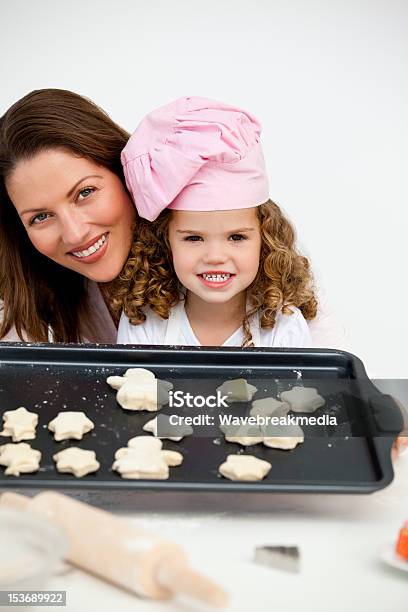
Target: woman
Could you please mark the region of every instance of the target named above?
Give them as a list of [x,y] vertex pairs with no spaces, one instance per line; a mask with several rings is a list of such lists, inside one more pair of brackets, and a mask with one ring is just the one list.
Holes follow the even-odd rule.
[[[54,341],[77,342],[85,340],[116,342],[115,318],[120,312],[122,304],[112,297],[119,291],[120,282],[114,283],[129,257],[137,213],[124,185],[120,156],[129,136],[100,109],[90,101],[68,91],[50,89],[32,92],[13,105],[0,120],[0,297],[4,303],[3,319],[0,329],[0,339],[29,339],[35,341]],[[109,312],[100,297],[96,283],[100,283]]]

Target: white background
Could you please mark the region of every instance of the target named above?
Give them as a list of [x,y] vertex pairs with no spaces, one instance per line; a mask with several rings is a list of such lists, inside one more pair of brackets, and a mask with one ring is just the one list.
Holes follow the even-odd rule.
[[269,172],[271,197],[280,204],[296,225],[300,242],[305,245],[337,314],[347,329],[350,350],[362,358],[371,377],[408,378],[407,344],[408,340],[406,271],[408,124],[408,3],[404,0],[135,0],[35,0],[0,0],[0,55],[1,69],[0,114],[29,90],[47,87],[61,87],[86,95],[108,111],[112,118],[131,132],[145,113],[182,95],[200,95],[239,105],[254,113],[263,123],[263,144]]

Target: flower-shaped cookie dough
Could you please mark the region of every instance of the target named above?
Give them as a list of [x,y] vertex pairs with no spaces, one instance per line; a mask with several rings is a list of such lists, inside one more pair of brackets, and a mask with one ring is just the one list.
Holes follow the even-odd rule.
[[96,455],[94,451],[86,450],[76,447],[70,447],[59,452],[52,456],[56,464],[57,470],[62,473],[71,473],[78,477],[82,477],[99,469],[100,464],[96,459]]
[[236,481],[258,481],[263,479],[269,472],[272,466],[268,461],[261,460],[251,455],[231,455],[233,454],[227,456],[227,460],[219,466],[219,472],[226,478]]
[[281,399],[290,405],[290,410],[294,412],[300,412],[311,413],[324,405],[325,401],[317,392],[316,388],[295,386],[289,391],[282,392],[280,395]]
[[113,464],[112,469],[119,472],[123,478],[140,479],[167,479],[169,476],[169,466],[176,466],[182,463],[183,457],[180,453],[173,451],[162,450],[162,443],[160,439],[147,436],[139,436],[129,440],[128,446],[117,450],[115,454],[115,460]]
[[8,411],[3,414],[4,428],[0,435],[5,436],[11,436],[14,443],[23,440],[35,439],[35,430],[38,423],[38,415],[39,414],[27,411],[23,406],[15,410]]
[[241,378],[239,379],[228,380],[222,383],[223,384],[216,389],[223,395],[228,395],[228,402],[240,402],[247,401],[251,400],[254,395],[257,391],[256,386],[250,385],[245,379]]
[[160,407],[168,402],[168,393],[173,387],[172,383],[156,379],[154,373],[144,368],[132,368],[127,370],[123,376],[111,376],[107,378],[107,383],[113,388],[117,390],[116,398],[121,407],[127,410],[138,411],[142,410],[153,411],[157,411]]
[[41,452],[32,448],[29,444],[23,442],[16,444],[12,444],[10,443],[0,446],[0,465],[6,466],[5,475],[9,475],[18,476],[22,473],[30,473],[38,471],[41,458]]
[[54,438],[56,441],[60,441],[68,439],[72,439],[81,440],[84,434],[88,432],[94,428],[94,423],[82,412],[67,411],[65,412],[59,412],[56,418],[49,422],[48,429],[54,433]]

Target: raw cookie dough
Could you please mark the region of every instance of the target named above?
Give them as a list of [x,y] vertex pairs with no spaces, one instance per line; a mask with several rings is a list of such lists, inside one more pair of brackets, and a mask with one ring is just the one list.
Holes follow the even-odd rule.
[[[179,425],[171,425],[169,421],[170,417],[165,414],[158,414],[158,416],[150,420],[143,426],[143,430],[148,432],[161,439],[168,439],[177,442],[181,441],[184,437],[193,433],[193,428],[190,426],[185,424]],[[158,427],[161,435],[158,437]]]
[[268,447],[286,450],[290,450],[294,448],[299,444],[304,442],[304,431],[297,425],[276,425],[268,424],[260,429],[264,435],[263,444]]
[[286,416],[290,409],[289,403],[279,401],[271,397],[258,400],[252,402],[252,407],[250,411],[250,416],[272,416],[272,415],[277,417]]
[[53,459],[56,463],[57,470],[61,473],[71,473],[78,477],[82,477],[99,469],[100,464],[96,459],[96,455],[94,451],[86,450],[76,447],[70,447],[59,452],[53,455]]
[[106,381],[113,389],[118,390],[120,389],[124,382],[123,378],[122,376],[112,375],[114,376],[109,376],[106,380]]
[[254,395],[257,391],[256,386],[250,385],[245,379],[241,378],[240,379],[236,379],[224,381],[217,389],[222,395],[228,395],[228,402],[240,402],[247,401],[251,400]]
[[226,461],[219,466],[219,472],[225,477],[231,480],[238,481],[255,481],[262,480],[268,473],[272,467],[271,463],[268,462],[249,455],[228,455]]
[[233,425],[224,427],[222,425],[220,428],[225,434],[225,439],[226,441],[240,444],[244,446],[250,446],[258,444],[263,441],[263,435],[260,428],[256,425],[248,425],[234,426]]
[[130,439],[127,444],[127,448],[133,448],[139,450],[148,452],[153,451],[162,451],[162,442],[158,439],[151,438],[150,436],[145,436],[136,436]]
[[282,392],[280,395],[281,399],[290,405],[290,410],[294,412],[302,412],[311,413],[324,405],[325,401],[317,392],[316,388],[295,386],[289,391]]
[[124,377],[129,378],[136,380],[143,381],[156,380],[155,374],[149,370],[142,368],[128,368],[124,374]]
[[268,447],[273,448],[284,450],[291,450],[295,448],[298,444],[303,443],[304,439],[303,437],[288,437],[281,436],[277,437],[264,437],[263,444]]
[[123,478],[142,479],[167,479],[169,476],[169,466],[176,466],[182,463],[183,457],[180,453],[173,451],[168,451],[162,450],[162,443],[160,439],[147,436],[138,436],[128,441],[128,447],[118,449],[115,454],[115,460],[111,469],[118,471]]
[[23,442],[16,444],[10,443],[0,446],[0,465],[6,466],[5,475],[9,475],[18,476],[22,473],[30,473],[38,471],[41,458],[41,452],[32,448],[29,444]]
[[183,460],[183,455],[176,451],[163,450],[161,440],[156,439],[146,436],[137,436],[128,440],[128,448],[134,449],[142,451],[149,451],[153,449],[160,451],[163,457],[165,457],[166,463],[170,466],[177,466],[181,464]]
[[147,383],[152,382],[156,380],[155,374],[152,372],[144,368],[131,368],[126,370],[123,376],[109,376],[106,381],[110,386],[117,390],[121,388],[125,382],[130,380],[137,381],[141,383],[145,382]]
[[35,430],[38,423],[38,415],[39,414],[27,411],[23,406],[15,410],[8,411],[3,414],[4,428],[0,433],[3,436],[11,436],[14,443],[23,440],[35,439]]
[[61,441],[67,439],[72,439],[81,440],[84,434],[90,431],[94,428],[94,423],[86,416],[84,412],[78,411],[77,412],[71,411],[67,411],[65,412],[59,412],[56,418],[49,422],[48,429],[54,433],[54,439],[57,441]]
[[107,378],[107,383],[113,388],[117,390],[116,398],[121,407],[127,410],[141,411],[139,410],[157,411],[160,407],[168,402],[168,392],[173,388],[173,384],[169,382],[156,379],[154,373],[144,368],[130,368],[125,372],[124,376],[111,376]]

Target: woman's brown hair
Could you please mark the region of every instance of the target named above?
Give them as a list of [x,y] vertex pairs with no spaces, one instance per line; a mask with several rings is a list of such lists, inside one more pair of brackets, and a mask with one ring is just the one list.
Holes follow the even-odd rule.
[[88,99],[69,91],[57,89],[44,89],[31,92],[11,106],[0,120],[0,298],[3,302],[2,320],[0,324],[0,340],[14,327],[20,338],[35,341],[48,341],[50,328],[56,342],[80,342],[82,337],[81,330],[93,330],[87,299],[87,280],[81,275],[57,264],[37,251],[30,241],[6,189],[6,181],[20,161],[28,160],[41,151],[61,148],[88,159],[111,170],[124,182],[119,154],[128,140],[129,134],[113,122],[105,112]]
[[[317,312],[317,302],[313,286],[313,279],[308,259],[297,252],[295,244],[296,237],[294,229],[277,204],[270,200],[256,208],[260,224],[261,244],[260,263],[257,275],[247,292],[252,305],[243,320],[244,339],[243,346],[253,345],[250,327],[250,319],[256,312],[260,312],[261,327],[270,329],[274,327],[277,313],[281,310],[286,314],[292,314],[290,306],[298,307],[307,321],[313,319]],[[138,225],[138,238],[134,240],[131,252],[119,278],[116,287],[113,305],[117,312],[122,308],[132,324],[136,325],[141,323],[146,319],[145,308],[149,307],[162,318],[168,318],[172,307],[182,299],[182,289],[174,270],[168,235],[171,211],[165,209],[154,223],[150,223],[140,219]]]

